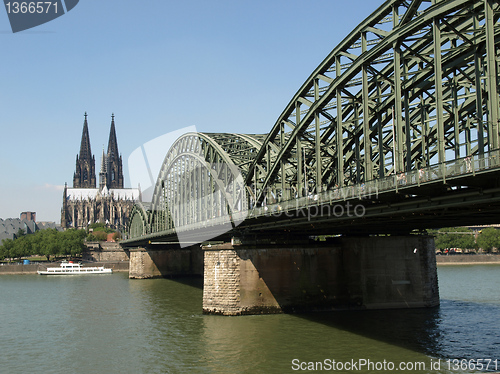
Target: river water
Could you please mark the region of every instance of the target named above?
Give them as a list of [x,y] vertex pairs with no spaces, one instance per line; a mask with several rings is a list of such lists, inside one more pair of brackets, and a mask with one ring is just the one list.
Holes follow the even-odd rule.
[[[438,267],[441,307],[428,310],[401,310],[227,317],[202,315],[202,279],[181,279],[129,280],[126,272],[109,275],[68,277],[28,275],[1,275],[0,282],[0,373],[9,373],[294,373],[313,368],[327,372],[332,368],[344,369],[335,372],[384,373],[406,368],[409,373],[445,373],[500,372],[500,265]],[[478,359],[482,359],[483,370],[472,370]]]

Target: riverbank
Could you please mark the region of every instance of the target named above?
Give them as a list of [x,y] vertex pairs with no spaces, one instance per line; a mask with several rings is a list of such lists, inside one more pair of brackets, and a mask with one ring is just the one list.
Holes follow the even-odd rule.
[[[46,270],[47,267],[58,267],[60,263],[38,263],[36,264],[4,264],[0,265],[0,275],[5,274],[37,274],[37,270]],[[129,272],[129,261],[118,261],[116,262],[99,262],[85,263],[84,266],[105,266],[106,268],[110,268],[115,272]]]
[[[436,262],[438,266],[463,265],[477,265],[500,264],[500,255],[492,254],[478,254],[474,255],[458,254],[452,255],[436,255]],[[5,274],[36,274],[38,270],[44,270],[48,267],[56,267],[60,263],[39,263],[35,264],[0,264],[0,275]],[[129,261],[103,261],[101,262],[95,262],[85,263],[84,266],[104,266],[113,270],[113,272],[129,272]]]
[[451,255],[436,255],[436,262],[438,266],[459,265],[479,265],[500,264],[500,255],[494,254],[477,254],[473,255],[465,254],[455,254]]

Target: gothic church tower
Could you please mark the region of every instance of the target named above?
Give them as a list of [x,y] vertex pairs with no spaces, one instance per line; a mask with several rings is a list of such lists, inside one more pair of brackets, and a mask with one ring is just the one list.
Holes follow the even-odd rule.
[[105,156],[103,150],[103,159],[101,163],[100,182],[100,189],[102,189],[104,185],[109,189],[123,189],[124,183],[122,162],[122,158],[118,151],[117,139],[116,135],[114,119],[114,114],[112,114],[112,119],[107,152]]
[[76,169],[73,180],[73,188],[96,188],[95,157],[92,155],[87,120],[87,113],[85,113],[85,117],[81,143],[80,152],[76,159]]
[[122,162],[122,158],[119,154],[114,119],[114,115],[112,115],[111,127],[107,153],[103,149],[99,177],[99,185],[96,189],[96,180],[95,159],[91,152],[87,116],[85,112],[85,119],[80,150],[76,163],[76,170],[74,174],[73,189],[65,185],[63,196],[63,205],[61,211],[61,227],[87,228],[90,224],[98,222],[115,229],[124,230],[129,220],[130,214],[136,201],[140,201],[141,193],[139,189],[123,188],[124,183]]

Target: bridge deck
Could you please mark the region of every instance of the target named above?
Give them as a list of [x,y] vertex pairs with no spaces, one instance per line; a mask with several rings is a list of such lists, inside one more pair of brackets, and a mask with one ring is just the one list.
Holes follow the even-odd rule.
[[[201,237],[212,227],[219,228],[225,225],[229,228],[220,239],[226,238],[246,232],[258,232],[292,230],[297,234],[312,235],[396,233],[406,233],[414,229],[424,229],[448,226],[493,223],[497,223],[500,204],[500,152],[496,151],[482,157],[478,156],[451,161],[447,163],[397,175],[359,185],[338,188],[320,193],[286,200],[280,200],[237,213],[238,216],[224,216],[178,228],[194,242],[200,238],[199,230],[205,230]],[[167,242],[175,242],[177,237],[177,229],[170,229],[135,238],[127,239],[122,242],[126,246],[140,245],[150,241]],[[232,226],[231,219],[245,221],[237,227]]]

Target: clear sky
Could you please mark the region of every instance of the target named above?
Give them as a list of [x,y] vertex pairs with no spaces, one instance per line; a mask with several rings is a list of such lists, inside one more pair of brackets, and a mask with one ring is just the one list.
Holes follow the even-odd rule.
[[36,211],[38,221],[59,221],[64,182],[71,187],[77,154],[80,146],[84,116],[87,111],[91,144],[98,173],[103,147],[107,148],[112,113],[114,112],[119,151],[124,159],[125,187],[131,187],[126,161],[134,149],[163,134],[189,126],[195,126],[199,132],[267,133],[296,91],[333,48],[356,26],[383,3],[376,0],[309,0],[305,1],[281,0],[226,1],[188,0],[179,1],[163,0],[136,1],[114,0],[80,0],[79,4],[67,14],[36,28],[12,34],[5,9],[0,9],[1,80],[0,93],[0,218],[18,218],[21,211]]

